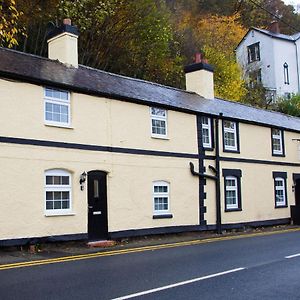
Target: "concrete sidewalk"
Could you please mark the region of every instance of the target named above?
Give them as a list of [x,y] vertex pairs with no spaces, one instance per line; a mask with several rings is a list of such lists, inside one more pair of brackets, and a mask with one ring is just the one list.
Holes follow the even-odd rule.
[[110,251],[114,251],[160,245],[201,240],[205,241],[206,239],[210,241],[213,239],[228,238],[232,237],[233,238],[261,235],[266,234],[279,233],[297,230],[300,230],[300,226],[287,225],[283,226],[266,227],[252,228],[247,228],[243,230],[236,230],[224,231],[222,235],[219,235],[213,232],[192,232],[176,234],[145,236],[141,237],[124,239],[116,241],[115,246],[105,247],[89,247],[85,241],[38,244],[33,247],[26,246],[18,247],[4,247],[0,248],[0,265],[39,260],[87,254]]

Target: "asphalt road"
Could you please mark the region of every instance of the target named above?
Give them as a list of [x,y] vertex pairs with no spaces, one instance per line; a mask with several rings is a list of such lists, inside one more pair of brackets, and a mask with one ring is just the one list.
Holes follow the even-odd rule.
[[57,263],[0,270],[0,299],[100,299],[202,299],[300,299],[300,231],[270,235],[219,241],[194,245],[106,256]]

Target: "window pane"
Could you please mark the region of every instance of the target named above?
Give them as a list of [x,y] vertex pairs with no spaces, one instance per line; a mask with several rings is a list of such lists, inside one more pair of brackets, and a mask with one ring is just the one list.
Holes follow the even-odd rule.
[[99,198],[99,184],[98,180],[94,180],[94,198]]
[[55,201],[54,204],[54,209],[61,209],[61,201]]
[[281,150],[281,144],[279,139],[274,139],[273,137],[273,149],[279,151]]
[[225,132],[224,135],[225,145],[234,147],[235,145],[235,134],[231,132]]
[[60,122],[60,114],[56,113],[53,113],[52,116],[52,120],[58,122]]
[[202,124],[207,125],[209,124],[209,120],[208,117],[202,117]]
[[203,143],[208,144],[209,144],[209,130],[205,128],[203,128],[202,131],[202,135]]
[[56,98],[60,99],[60,91],[54,90],[53,91],[53,97]]
[[60,94],[60,98],[63,100],[68,100],[68,92],[61,91]]
[[69,200],[69,192],[62,192],[62,199],[65,200]]
[[61,183],[61,176],[53,176],[54,184],[55,185],[60,185]]
[[61,122],[66,123],[68,123],[68,115],[62,114],[61,115]]
[[51,201],[46,201],[46,209],[53,209],[53,202]]
[[61,176],[62,180],[62,184],[65,185],[69,185],[69,176]]
[[68,209],[69,207],[69,201],[62,201],[62,209]]
[[68,112],[68,106],[66,105],[61,105],[60,108],[62,114],[66,114],[67,116]]
[[166,116],[166,110],[158,108],[156,108],[152,107],[151,110],[151,114],[157,116],[164,116],[162,117]]
[[47,102],[46,103],[46,111],[48,112],[52,112],[53,110],[53,105],[51,103]]
[[52,121],[52,113],[50,113],[46,112],[46,120],[51,121]]
[[61,200],[62,198],[61,192],[54,192],[54,199],[57,200]]
[[53,97],[53,94],[51,89],[45,89],[45,95],[48,97]]
[[46,192],[46,200],[53,200],[53,192]]
[[46,176],[46,184],[48,185],[52,185],[53,183],[53,176]]
[[235,127],[235,123],[230,121],[224,121],[224,126],[225,128],[234,129]]
[[54,113],[58,113],[59,115],[60,111],[60,108],[61,106],[57,104],[53,104],[53,111]]
[[280,132],[281,133],[279,129],[272,129],[272,135],[280,136]]

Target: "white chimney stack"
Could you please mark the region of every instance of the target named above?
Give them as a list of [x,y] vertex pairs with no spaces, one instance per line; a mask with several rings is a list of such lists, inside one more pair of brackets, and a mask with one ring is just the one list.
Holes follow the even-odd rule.
[[200,53],[196,53],[195,63],[189,65],[184,68],[186,79],[186,90],[194,92],[206,98],[210,99],[214,99],[214,87],[213,68],[211,65],[207,64],[207,60],[203,59]]
[[58,60],[66,65],[78,68],[78,44],[77,42],[79,33],[77,28],[71,25],[71,19],[64,19],[63,24],[59,27],[54,29],[48,36],[48,59]]

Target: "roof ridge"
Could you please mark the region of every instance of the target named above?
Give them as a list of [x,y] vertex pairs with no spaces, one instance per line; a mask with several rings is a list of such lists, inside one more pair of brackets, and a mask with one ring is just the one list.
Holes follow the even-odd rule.
[[[114,76],[128,80],[141,82],[146,83],[152,85],[158,86],[172,90],[173,90],[190,94],[196,94],[195,92],[189,91],[182,89],[150,81],[142,79],[131,77],[124,75],[119,74],[91,67],[79,64],[80,67],[83,68],[95,71],[95,72],[99,72],[107,74],[111,76]],[[40,59],[59,64],[66,67],[67,68],[71,68],[58,60],[53,60],[46,57],[41,56],[34,54],[23,52],[13,49],[2,47],[0,47],[0,50],[9,51],[13,52],[19,55],[23,55],[32,57],[38,59]]]
[[[78,65],[82,68],[88,69],[97,72],[108,74],[108,75],[117,77],[132,81],[136,81],[152,85],[158,86],[169,89],[190,94],[197,94],[197,93],[190,91],[174,87],[166,85],[161,84],[156,82],[154,82],[147,80],[142,79],[133,77],[130,77],[125,75],[114,73],[107,71],[79,64],[81,65]],[[198,95],[201,97],[203,96]]]
[[[282,33],[274,33],[269,31],[269,30],[261,28],[255,27],[251,27],[251,28],[260,32],[268,35],[271,36],[279,38],[284,39],[291,41],[291,40],[293,41],[295,40],[294,35],[289,35]],[[296,32],[295,34],[297,34]]]
[[255,109],[255,110],[268,112],[270,113],[279,115],[294,119],[299,120],[299,117],[294,116],[282,113],[282,112],[277,111],[265,108],[262,108],[250,105],[250,104],[237,101],[232,100],[224,99],[217,97],[215,97],[215,99],[227,102],[238,104],[242,106],[245,106],[249,108]]

